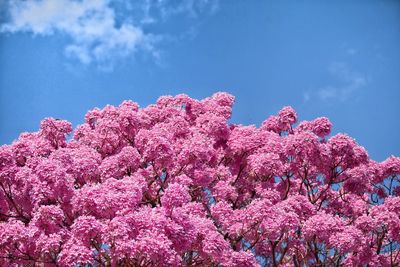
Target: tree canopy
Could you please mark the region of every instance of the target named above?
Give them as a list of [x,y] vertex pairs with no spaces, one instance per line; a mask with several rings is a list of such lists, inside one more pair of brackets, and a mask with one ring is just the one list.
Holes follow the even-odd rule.
[[371,160],[364,148],[346,134],[330,135],[332,125],[327,118],[298,122],[296,112],[290,107],[285,107],[276,115],[265,120],[261,126],[233,124],[229,123],[234,97],[226,93],[218,93],[199,101],[184,95],[160,97],[156,103],[144,108],[131,101],[126,101],[117,107],[109,105],[102,109],[95,108],[86,114],[84,123],[73,129],[70,122],[47,117],[41,122],[39,132],[21,134],[12,144],[0,146],[0,266],[12,266],[39,264],[46,266],[311,266],[400,266],[400,158],[392,156],[382,162]]

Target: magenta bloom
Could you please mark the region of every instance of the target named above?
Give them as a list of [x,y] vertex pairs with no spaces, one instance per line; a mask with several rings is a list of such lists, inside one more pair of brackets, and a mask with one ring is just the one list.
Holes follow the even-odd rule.
[[365,149],[349,136],[342,134],[329,137],[332,125],[326,117],[298,123],[297,113],[290,107],[284,107],[277,115],[269,117],[260,127],[229,124],[234,97],[225,93],[219,93],[199,101],[184,95],[161,97],[156,104],[143,108],[130,101],[123,102],[119,107],[108,106],[90,111],[85,116],[85,123],[73,130],[70,122],[48,118],[43,120],[37,133],[24,133],[10,145],[0,146],[0,266],[275,266],[399,266],[400,259],[400,158],[392,156],[380,163],[370,159]]

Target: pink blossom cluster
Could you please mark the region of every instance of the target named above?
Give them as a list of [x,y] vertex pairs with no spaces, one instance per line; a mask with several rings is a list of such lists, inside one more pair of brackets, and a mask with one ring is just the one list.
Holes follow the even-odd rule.
[[400,266],[400,158],[393,156],[382,162],[370,160],[366,150],[353,139],[345,134],[330,135],[332,125],[326,117],[298,123],[296,112],[290,107],[286,107],[257,127],[229,123],[234,97],[226,93],[217,93],[200,101],[184,95],[162,97],[154,104],[141,109],[135,102],[125,101],[119,107],[110,106],[89,111],[85,117],[85,123],[73,130],[70,122],[49,118],[42,121],[39,132],[21,134],[17,141],[0,147],[0,266],[280,266]]

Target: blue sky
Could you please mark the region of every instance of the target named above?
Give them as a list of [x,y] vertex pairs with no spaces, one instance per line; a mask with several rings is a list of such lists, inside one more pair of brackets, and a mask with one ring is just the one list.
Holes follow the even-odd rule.
[[0,5],[0,144],[10,143],[23,131],[37,131],[40,120],[50,116],[71,121],[75,126],[82,122],[87,110],[109,104],[117,105],[126,99],[131,99],[143,106],[154,103],[160,95],[185,93],[195,98],[204,98],[217,91],[226,91],[236,96],[232,123],[258,124],[287,104],[293,106],[301,119],[309,120],[321,116],[327,116],[334,124],[333,133],[344,132],[353,137],[368,150],[373,159],[382,160],[391,154],[400,156],[400,1],[208,1],[125,1],[91,0],[73,1],[63,0],[21,1],[11,2],[3,0]]

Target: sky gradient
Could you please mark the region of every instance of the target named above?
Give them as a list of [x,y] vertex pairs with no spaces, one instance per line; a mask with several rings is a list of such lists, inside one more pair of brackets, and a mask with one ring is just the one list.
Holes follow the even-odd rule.
[[373,159],[382,160],[391,155],[400,156],[400,1],[394,1],[171,1],[146,1],[133,5],[128,1],[98,1],[94,7],[92,1],[86,0],[81,2],[61,0],[51,6],[47,1],[33,1],[29,4],[12,4],[7,1],[0,2],[1,27],[0,36],[0,144],[11,143],[21,132],[37,130],[41,119],[51,116],[71,121],[75,126],[83,122],[84,114],[90,109],[108,104],[117,105],[128,98],[144,106],[155,102],[159,96],[185,93],[194,98],[204,98],[218,91],[226,91],[236,96],[231,122],[258,125],[265,119],[287,105],[294,106],[301,121],[327,116],[333,123],[333,133],[346,132],[365,147]]

